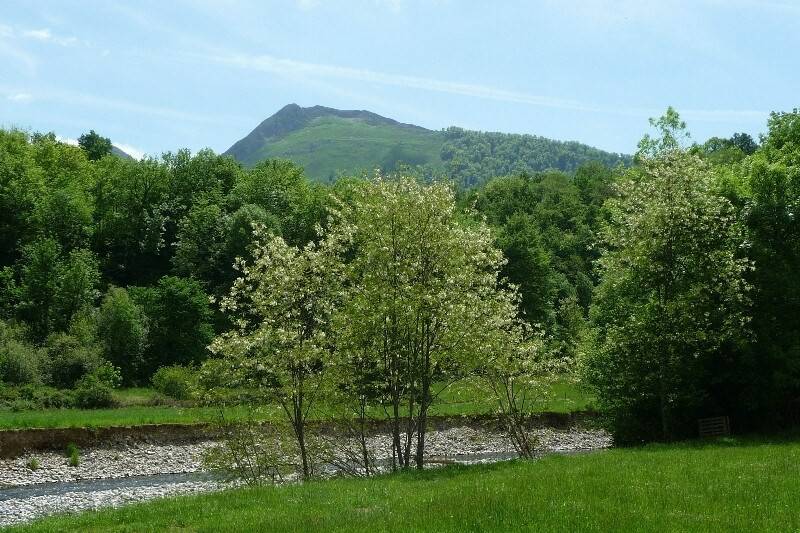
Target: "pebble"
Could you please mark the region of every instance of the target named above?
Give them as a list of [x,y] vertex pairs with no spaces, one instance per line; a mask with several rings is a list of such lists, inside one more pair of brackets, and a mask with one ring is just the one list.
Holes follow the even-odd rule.
[[[31,453],[12,459],[0,459],[0,491],[5,486],[16,486],[33,484],[75,481],[90,479],[103,479],[171,473],[189,473],[199,471],[202,467],[202,454],[214,444],[211,440],[198,443],[163,445],[143,443],[134,443],[127,445],[116,445],[80,450],[78,467],[69,466],[66,454],[52,451]],[[28,465],[33,458],[39,462],[38,470],[32,470]]]
[[[31,453],[17,458],[0,460],[0,491],[5,487],[16,487],[44,483],[59,483],[95,479],[113,479],[148,475],[190,473],[202,471],[202,455],[215,444],[212,440],[182,444],[126,443],[81,450],[79,466],[71,468],[64,453],[50,452]],[[0,501],[0,527],[24,522],[49,514],[68,512],[72,513],[104,507],[115,507],[129,503],[170,496],[220,490],[227,485],[213,481],[186,481],[179,483],[163,483],[159,485],[85,492],[68,492],[50,495]],[[429,432],[426,437],[426,455],[430,458],[447,458],[466,463],[494,461],[513,456],[513,444],[501,433],[465,426]],[[605,431],[579,428],[563,429],[540,428],[532,430],[539,442],[541,452],[577,452],[611,447],[612,437]],[[391,437],[387,433],[370,437],[368,446],[377,459],[391,457]],[[27,466],[33,458],[39,461],[39,469],[33,470]]]
[[186,482],[184,483],[169,483],[154,487],[142,487],[84,492],[68,492],[53,496],[39,496],[23,499],[11,499],[0,502],[0,527],[24,523],[42,516],[60,513],[74,513],[108,507],[114,507],[153,499],[185,494],[201,493],[215,491],[224,488],[219,482]]

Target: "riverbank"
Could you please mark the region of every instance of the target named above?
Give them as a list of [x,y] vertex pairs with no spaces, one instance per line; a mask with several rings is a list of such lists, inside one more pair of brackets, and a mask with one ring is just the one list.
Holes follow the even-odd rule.
[[466,467],[452,466],[420,472],[406,472],[369,479],[343,479],[286,486],[228,490],[211,494],[161,499],[149,503],[81,515],[48,519],[25,526],[26,532],[253,531],[343,531],[351,532],[404,531],[651,531],[797,531],[800,527],[796,498],[800,490],[800,442],[793,438],[727,438],[718,440],[609,450],[571,456],[551,455],[536,461],[516,461]]
[[[140,442],[120,443],[88,448],[81,451],[78,466],[69,466],[64,452],[48,451],[30,452],[11,459],[0,460],[0,488],[0,516],[0,526],[23,522],[48,514],[79,511],[119,505],[177,494],[213,491],[225,487],[221,483],[206,479],[193,479],[184,475],[203,472],[202,455],[216,443],[212,439],[196,442],[165,444]],[[430,431],[426,440],[426,457],[432,464],[490,462],[515,457],[513,448],[503,433],[491,428],[459,426]],[[568,453],[601,449],[611,446],[611,437],[602,430],[575,427],[566,429],[540,428],[533,430],[539,439],[542,453]],[[181,475],[180,483],[164,478],[154,484],[137,486],[81,485],[79,490],[68,484],[88,480],[109,481],[161,475]],[[378,460],[391,456],[389,434],[379,433],[369,438],[369,446]],[[38,462],[39,469],[34,470],[29,467],[34,459]],[[21,491],[19,487],[33,487],[30,492]],[[57,489],[58,484],[64,486],[63,492]],[[41,487],[51,488],[42,494]],[[3,499],[4,492],[13,496]]]
[[[141,424],[124,426],[48,428],[0,429],[0,458],[14,458],[31,451],[50,450],[63,451],[70,443],[81,447],[100,447],[111,444],[128,444],[136,442],[163,444],[182,443],[213,439],[216,434],[215,425],[206,423],[197,423],[171,424]],[[446,415],[432,415],[427,418],[429,427],[437,430],[465,426],[498,429],[497,417],[493,414]],[[567,428],[586,425],[596,419],[597,413],[590,411],[566,412],[543,412],[532,417],[531,424],[536,427]],[[309,427],[315,431],[337,434],[342,424],[333,419],[309,420]],[[369,422],[369,431],[375,434],[388,431],[388,420],[374,419]],[[265,425],[272,423],[264,420]]]

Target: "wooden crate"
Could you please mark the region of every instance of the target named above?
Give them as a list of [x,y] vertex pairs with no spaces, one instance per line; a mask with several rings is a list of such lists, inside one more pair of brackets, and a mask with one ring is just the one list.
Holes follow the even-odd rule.
[[730,422],[728,416],[720,416],[718,417],[704,418],[698,420],[699,437],[713,437],[730,435]]

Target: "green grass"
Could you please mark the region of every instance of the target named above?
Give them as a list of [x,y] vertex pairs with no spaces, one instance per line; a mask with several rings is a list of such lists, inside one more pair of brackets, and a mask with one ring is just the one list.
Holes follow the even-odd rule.
[[54,517],[26,526],[25,531],[135,532],[144,531],[346,531],[350,532],[413,531],[546,531],[550,532],[605,531],[797,531],[800,527],[800,509],[796,503],[800,488],[800,442],[736,441],[731,439],[709,444],[696,443],[613,450],[578,456],[551,456],[535,462],[514,462],[472,467],[452,467],[436,470],[389,475],[369,480],[343,479],[291,486],[232,490],[215,494],[175,498],[70,517]]
[[[121,406],[116,408],[83,410],[79,409],[49,409],[25,411],[0,410],[0,429],[130,426],[149,424],[187,424],[212,422],[217,419],[219,412],[216,408],[175,405],[152,405],[170,401],[152,389],[140,388],[115,390],[115,399]],[[481,390],[468,383],[457,383],[444,392],[429,413],[433,416],[483,415],[495,412],[497,407]],[[571,383],[565,381],[554,383],[551,401],[539,405],[541,411],[570,412],[583,410],[591,406],[592,398]],[[265,406],[258,415],[263,420],[278,419],[283,415],[277,406]],[[234,420],[247,416],[247,409],[234,407],[225,409],[225,417]],[[324,420],[336,415],[328,412],[323,408],[311,414],[313,419]],[[379,417],[381,413],[376,410],[373,416]]]
[[[496,401],[479,388],[468,382],[456,383],[450,387],[439,397],[440,401],[431,408],[431,414],[445,416],[469,414],[488,414],[497,412]],[[580,411],[591,408],[594,399],[592,395],[568,381],[558,381],[553,383],[549,397],[537,406],[538,410],[561,413],[566,413]]]
[[118,389],[113,392],[113,397],[116,403],[121,407],[152,405],[160,403],[170,403],[169,399],[164,396],[152,388],[124,388]]
[[412,164],[429,164],[441,167],[440,151],[444,138],[439,132],[435,132],[383,124],[377,125],[361,120],[336,117],[319,117],[304,127],[266,145],[247,163],[252,164],[262,159],[278,157],[292,160],[303,166],[307,174],[317,180],[324,180],[339,171],[352,172],[365,170],[371,173],[377,167],[392,168],[397,161]]
[[[130,426],[150,424],[191,424],[215,421],[218,412],[216,408],[194,407],[147,406],[130,406],[117,408],[84,410],[80,409],[49,409],[29,411],[0,411],[0,429],[41,428],[107,427],[112,426]],[[245,408],[231,408],[226,410],[226,415],[232,419],[245,416]]]

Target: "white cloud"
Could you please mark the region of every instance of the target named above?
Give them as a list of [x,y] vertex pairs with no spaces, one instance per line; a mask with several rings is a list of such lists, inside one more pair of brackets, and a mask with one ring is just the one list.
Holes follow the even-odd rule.
[[29,102],[33,99],[32,95],[28,93],[15,93],[7,95],[7,99],[14,102],[24,103]]
[[120,99],[106,98],[84,93],[60,92],[44,95],[50,99],[72,105],[79,105],[116,110],[120,112],[149,115],[160,119],[219,124],[231,120],[239,120],[244,117],[233,117],[224,115],[212,116],[194,112],[188,112],[164,107],[147,105]]
[[[664,109],[623,107],[619,108],[591,104],[574,100],[558,98],[484,85],[449,81],[401,74],[386,73],[372,70],[297,61],[267,55],[251,56],[239,54],[210,57],[215,61],[244,69],[262,71],[286,76],[332,78],[371,83],[506,102],[550,108],[638,117],[651,117],[660,115]],[[698,121],[742,121],[763,120],[768,116],[767,112],[755,110],[689,110],[684,113],[686,117]]]
[[800,4],[796,3],[791,0],[787,1],[773,0],[775,1],[765,0],[706,0],[706,3],[714,7],[729,9],[738,7],[751,9],[762,13],[766,9],[781,12],[792,12],[797,13],[800,9]]
[[22,65],[23,65],[29,74],[34,72],[36,68],[37,62],[34,56],[33,56],[17,43],[17,40],[13,38],[15,34],[13,29],[9,26],[0,24],[0,56],[5,56],[15,60]]
[[673,0],[583,0],[579,2],[564,2],[560,0],[545,0],[544,4],[547,11],[566,15],[573,22],[587,23],[593,26],[605,28],[614,25],[640,25],[646,23],[660,23],[666,19],[676,16],[681,4]]
[[384,6],[396,13],[402,11],[405,6],[405,0],[374,0],[378,6]]
[[21,29],[6,25],[0,24],[0,38],[9,39],[27,39],[39,41],[45,43],[66,47],[78,44],[80,40],[72,35],[67,37],[53,34],[49,28],[35,29]]
[[146,154],[143,150],[137,148],[129,144],[123,143],[113,142],[114,146],[115,146],[135,159],[138,160],[142,159]]
[[490,86],[463,83],[399,74],[385,73],[371,70],[303,62],[266,55],[252,56],[236,54],[224,56],[214,56],[209,59],[245,69],[263,71],[277,74],[336,78],[460,95],[480,98],[550,107],[589,111],[602,111],[602,109],[575,101],[508,90]]
[[752,122],[756,121],[761,122],[766,122],[769,113],[765,111],[753,110],[712,110],[690,109],[678,109],[682,118],[692,121],[703,122]]
[[42,42],[55,44],[59,46],[72,46],[78,43],[78,39],[74,37],[64,37],[53,35],[49,29],[45,28],[46,29],[28,30],[21,31],[21,36],[31,39],[37,40]]
[[228,115],[207,115],[202,113],[183,111],[170,108],[137,103],[128,100],[102,97],[86,93],[64,91],[42,90],[34,90],[33,94],[23,93],[18,88],[0,85],[0,96],[4,96],[9,99],[19,94],[25,94],[39,101],[54,102],[70,106],[83,106],[141,115],[148,115],[158,119],[167,120],[173,120],[198,123],[221,124],[228,122],[234,122],[249,123],[252,119],[248,117]]
[[65,137],[57,135],[56,138],[58,141],[66,144],[74,146],[78,146],[79,144],[78,140],[73,138],[67,137]]
[[[119,143],[112,140],[112,144],[135,159],[138,160],[142,159],[146,154],[144,151],[126,143]],[[79,141],[74,138],[57,135],[56,138],[59,142],[74,146],[79,146]]]

